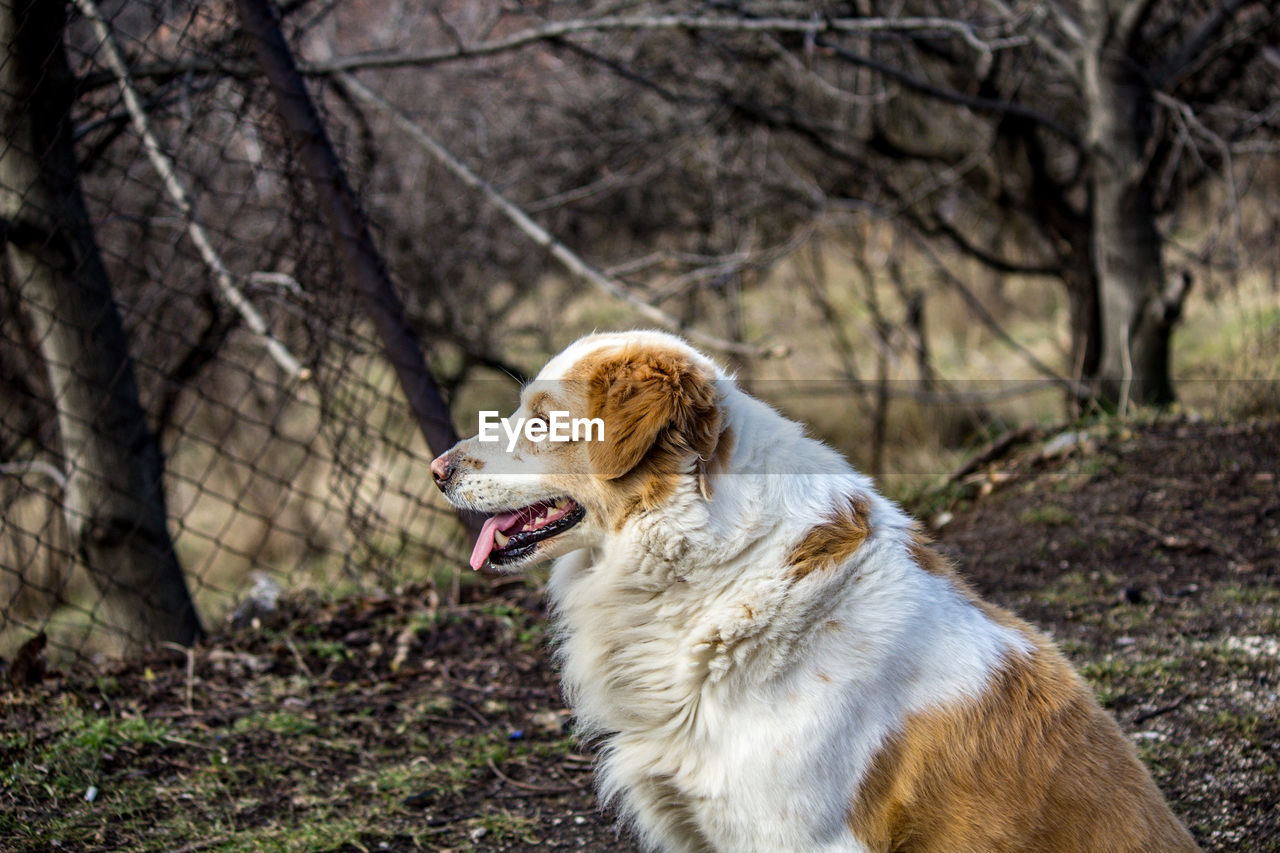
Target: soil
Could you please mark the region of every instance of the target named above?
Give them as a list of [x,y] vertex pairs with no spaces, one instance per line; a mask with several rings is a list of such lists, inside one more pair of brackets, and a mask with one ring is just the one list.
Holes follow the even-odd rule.
[[1280,424],[1214,425],[1181,421],[1134,428],[1114,426],[1062,434],[1026,448],[968,481],[980,494],[943,526],[938,538],[982,595],[1009,608],[1051,634],[1091,682],[1103,702],[1133,739],[1171,803],[1206,850],[1280,850],[1280,499]]
[[[43,681],[0,694],[0,845],[13,850],[541,850],[634,851],[595,804],[589,748],[574,743],[545,640],[543,604],[537,590],[525,585],[479,601],[442,605],[426,587],[331,603],[299,595],[184,654],[172,653],[108,670],[45,673]],[[942,549],[955,558],[979,592],[1051,633],[1133,739],[1168,798],[1206,850],[1280,851],[1280,483],[1280,422],[1222,425],[1181,420],[1140,426],[1109,424],[1028,438],[918,502]]]

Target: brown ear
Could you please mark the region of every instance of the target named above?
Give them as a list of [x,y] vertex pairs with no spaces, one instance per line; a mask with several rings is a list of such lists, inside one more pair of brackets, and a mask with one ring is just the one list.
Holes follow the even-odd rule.
[[655,469],[654,473],[676,474],[691,454],[710,457],[719,434],[720,415],[716,390],[711,376],[682,353],[645,347],[608,355],[590,376],[587,392],[589,417],[600,417],[604,423],[604,441],[588,442],[588,452],[593,472],[607,479],[618,479],[631,472],[647,459]]

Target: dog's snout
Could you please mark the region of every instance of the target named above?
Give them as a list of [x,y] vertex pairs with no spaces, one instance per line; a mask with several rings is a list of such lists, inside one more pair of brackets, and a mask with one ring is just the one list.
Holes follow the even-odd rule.
[[456,473],[456,466],[452,452],[447,452],[435,458],[431,463],[430,467],[433,479],[438,488],[443,490]]

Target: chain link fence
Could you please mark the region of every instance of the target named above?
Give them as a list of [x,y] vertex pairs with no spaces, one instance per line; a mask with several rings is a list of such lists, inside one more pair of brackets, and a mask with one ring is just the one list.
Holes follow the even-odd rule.
[[[84,485],[99,469],[83,465],[66,433],[69,420],[88,420],[88,431],[124,433],[127,443],[155,442],[163,457],[163,493],[173,547],[201,622],[215,626],[256,587],[259,599],[283,588],[365,589],[430,578],[439,566],[455,566],[459,527],[435,496],[427,464],[431,457],[353,285],[343,274],[311,189],[282,134],[269,90],[252,68],[254,58],[230,3],[75,3],[65,32],[66,69],[51,52],[44,67],[11,59],[2,83],[10,131],[34,98],[48,98],[42,79],[68,74],[73,94],[65,121],[89,219],[128,343],[111,370],[132,370],[147,430],[102,422],[74,385],[103,380],[68,349],[50,346],[63,317],[40,318],[39,272],[23,276],[23,263],[4,263],[0,347],[0,655],[7,659],[30,637],[45,631],[55,651],[77,654],[121,652],[136,638],[128,619],[112,616],[108,599],[144,591],[113,589],[127,582],[112,565],[96,564],[72,532],[98,511],[69,495],[69,489],[100,496],[118,484]],[[2,172],[9,260],[23,252],[54,266],[58,236],[27,239],[20,227],[58,216],[39,197],[40,176],[65,167],[39,127],[33,134],[7,133],[8,158],[23,154],[36,170],[25,183],[16,166]],[[42,13],[20,3],[3,11],[14,28],[4,35],[29,42]],[[81,298],[87,258],[76,248],[59,284]],[[95,315],[87,321],[95,333],[108,323]]]
[[[1071,415],[1082,364],[1061,290],[981,264],[974,255],[1005,256],[1006,215],[957,181],[942,189],[929,163],[903,166],[903,181],[969,206],[979,250],[969,254],[895,217],[897,189],[865,180],[877,164],[818,136],[865,130],[893,92],[803,40],[816,17],[730,20],[737,12],[689,18],[680,3],[637,4],[637,19],[590,0],[531,6],[454,0],[407,11],[400,4],[291,0],[280,3],[285,41],[296,48],[323,126],[371,213],[379,248],[407,305],[391,309],[430,341],[431,369],[460,414],[509,405],[521,380],[577,333],[638,325],[677,327],[736,371],[740,382],[842,449],[898,497],[916,484],[965,471],[962,457],[1014,426]],[[457,579],[467,551],[463,529],[432,487],[420,397],[403,391],[403,362],[387,359],[386,312],[374,311],[330,218],[327,193],[278,100],[238,9],[252,0],[0,0],[0,38],[9,50],[0,72],[0,472],[0,659],[41,633],[67,659],[191,639],[251,602],[306,587],[341,593]],[[1261,203],[1237,220],[1238,246],[1271,260],[1237,315],[1249,321],[1199,357],[1214,368],[1254,346],[1268,393],[1234,382],[1248,404],[1274,411],[1274,215]],[[1207,299],[1238,287],[1242,268],[1214,260],[1224,251],[1210,228],[1197,273]],[[1226,394],[1217,382],[1182,383],[1205,399]],[[910,39],[875,41],[891,60]]]

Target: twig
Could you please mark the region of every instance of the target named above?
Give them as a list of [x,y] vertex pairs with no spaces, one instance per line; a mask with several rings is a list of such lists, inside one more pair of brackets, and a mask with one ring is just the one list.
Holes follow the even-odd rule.
[[229,837],[217,837],[198,842],[193,842],[178,848],[174,848],[170,853],[195,853],[221,844],[227,841]]
[[286,292],[295,297],[304,301],[308,299],[308,295],[303,289],[295,277],[286,273],[278,272],[254,271],[248,275],[248,281],[254,285],[275,287]]
[[1214,553],[1234,564],[1242,565],[1248,562],[1240,553],[1218,544],[1216,534],[1204,526],[1192,523],[1197,529],[1200,538],[1167,534],[1155,526],[1136,518],[1123,516],[1115,518],[1117,522],[1143,532],[1157,541],[1161,547],[1172,549],[1181,549],[1194,548]]
[[1007,331],[1003,327],[966,284],[948,268],[923,239],[916,239],[916,245],[933,265],[935,269],[943,280],[959,293],[963,300],[978,319],[1002,340],[1015,350],[1034,369],[1077,396],[1084,397],[1090,396],[1088,388],[1070,378],[1063,377],[1046,364]]
[[[894,399],[907,399],[926,405],[962,405],[977,406],[1041,392],[1059,387],[1062,383],[1054,379],[1003,380],[997,390],[961,391],[951,387],[946,390],[933,390],[919,386],[912,380],[899,380],[886,391]],[[876,392],[875,383],[845,374],[834,380],[789,381],[784,388],[775,382],[770,392],[774,398],[805,396],[847,396],[850,389],[862,395]],[[972,380],[975,384],[983,380]]]
[[1024,118],[1052,132],[1076,149],[1084,150],[1085,143],[1070,127],[1052,116],[1022,104],[996,98],[970,94],[935,84],[929,78],[856,52],[831,40],[819,40],[818,46],[849,63],[870,70],[890,80],[895,81],[927,97],[981,111]]
[[1129,325],[1127,321],[1122,323],[1121,329],[1122,383],[1118,411],[1119,417],[1123,420],[1126,416],[1132,387],[1133,373],[1132,357],[1129,340]]
[[[299,73],[310,76],[324,76],[368,69],[387,69],[420,67],[499,54],[536,44],[561,40],[567,36],[606,32],[676,30],[761,33],[794,33],[812,37],[819,33],[860,33],[941,34],[959,38],[979,54],[981,63],[995,51],[1024,44],[1025,37],[984,40],[970,23],[943,17],[855,17],[851,18],[789,17],[752,18],[724,16],[660,15],[656,16],[608,16],[552,22],[528,28],[508,36],[466,45],[455,41],[452,47],[414,52],[377,52],[299,63]],[[153,78],[165,79],[192,73],[221,73],[246,77],[254,72],[251,65],[243,62],[196,57],[181,60],[140,63],[131,70],[134,79]],[[102,86],[108,81],[99,73],[82,78],[87,89]]]
[[[1031,38],[1039,48],[1073,78],[1077,77],[1079,72],[1078,66],[1072,54],[1055,44],[1044,31],[1037,28],[1033,30]],[[1063,33],[1071,40],[1074,46],[1079,46],[1083,40],[1083,35],[1078,26],[1056,3],[1048,3],[1048,7]],[[1020,13],[1016,12],[1000,0],[984,0],[984,4],[1012,22]]]
[[1137,725],[1155,717],[1171,712],[1179,708],[1189,697],[1191,693],[1184,693],[1171,703],[1137,715],[1132,720],[1132,725]]
[[515,780],[500,770],[492,758],[486,758],[486,765],[496,776],[504,782],[518,788],[535,793],[547,795],[572,792],[576,790],[581,790],[579,786],[572,785],[550,786],[536,785]]
[[203,750],[211,753],[219,748],[208,744],[203,744],[184,738],[168,734],[165,734],[160,736],[164,742],[187,747],[193,749]]
[[299,668],[306,676],[308,680],[314,681],[316,677],[314,673],[308,665],[296,645],[288,635],[284,636],[285,644],[294,657]]
[[1004,456],[1010,448],[1031,438],[1039,433],[1039,428],[1033,425],[1027,425],[1006,433],[988,444],[972,457],[954,470],[947,478],[947,483],[954,483],[966,477],[986,465]]
[[[1184,127],[1187,134],[1198,133],[1217,151],[1222,161],[1222,171],[1228,194],[1226,207],[1231,213],[1232,229],[1234,233],[1234,244],[1238,246],[1243,244],[1243,228],[1230,144],[1201,121],[1190,105],[1163,92],[1157,91],[1153,95],[1157,102],[1168,109]],[[1203,163],[1193,144],[1192,150]]]
[[468,703],[456,697],[450,697],[451,702],[464,710],[482,726],[487,726],[492,725],[490,721],[474,707]]
[[214,248],[205,229],[196,217],[189,194],[177,175],[172,162],[162,149],[150,126],[147,116],[108,24],[93,0],[74,0],[76,6],[91,24],[100,42],[107,62],[115,76],[134,128],[140,137],[153,167],[160,176],[171,199],[185,217],[188,235],[211,271],[223,297],[241,316],[251,331],[261,338],[269,354],[288,375],[300,381],[310,379],[310,370],[302,366],[281,342],[272,335],[266,323],[253,305],[238,288],[228,267]]
[[469,727],[475,727],[477,724],[470,719],[456,718],[452,718],[439,715],[427,714],[418,714],[414,718],[427,722],[433,722],[450,725],[455,725]]
[[1127,516],[1119,516],[1114,520],[1119,523],[1140,531],[1155,539],[1163,548],[1178,549],[1192,547],[1204,548],[1211,551],[1206,544],[1194,542],[1188,538],[1165,533],[1155,526],[1140,519]]
[[941,33],[958,37],[983,57],[1001,48],[1023,43],[1020,39],[1013,41],[985,41],[977,35],[974,27],[966,22],[944,17],[864,18],[779,17],[759,18],[686,15],[635,16],[604,16],[599,18],[558,21],[520,31],[509,36],[476,44],[412,53],[357,55],[308,64],[299,69],[308,74],[344,73],[356,70],[429,65],[447,61],[493,55],[536,43],[561,39],[570,35],[610,31],[692,30],[697,31],[795,33],[812,36],[821,33]]
[[162,646],[186,655],[185,711],[189,714],[194,713],[194,696],[195,660],[193,647],[171,642],[163,642]]
[[651,297],[650,304],[657,305],[682,294],[704,281],[729,276],[747,268],[766,268],[769,264],[792,254],[811,239],[815,229],[813,225],[800,229],[783,243],[756,251],[745,248],[716,258],[703,266],[680,274],[667,283]]
[[625,303],[647,319],[666,328],[680,332],[692,340],[717,350],[749,357],[777,357],[787,354],[783,347],[759,347],[736,342],[684,327],[680,320],[646,301],[592,266],[530,218],[526,213],[463,163],[406,114],[366,87],[348,73],[338,73],[334,79],[350,96],[383,110],[395,124],[462,182],[481,193],[534,242],[545,249],[570,272],[596,286],[612,297]]
[[68,485],[68,478],[62,471],[52,464],[42,460],[23,460],[7,463],[0,463],[0,474],[20,476],[32,473],[42,475],[53,481],[59,489],[65,492]]
[[1246,6],[1248,0],[1226,0],[1211,6],[1212,12],[1202,19],[1199,25],[1191,31],[1185,41],[1157,76],[1157,88],[1166,91],[1174,91],[1198,59],[1203,59],[1206,50],[1240,8]]
[[783,64],[785,70],[798,84],[814,86],[824,95],[846,105],[859,106],[876,106],[884,104],[895,94],[896,88],[887,85],[880,87],[878,91],[865,93],[846,90],[824,78],[813,66],[807,53],[804,57],[798,56],[776,37],[771,35],[767,39],[767,43],[773,50],[773,56]]

